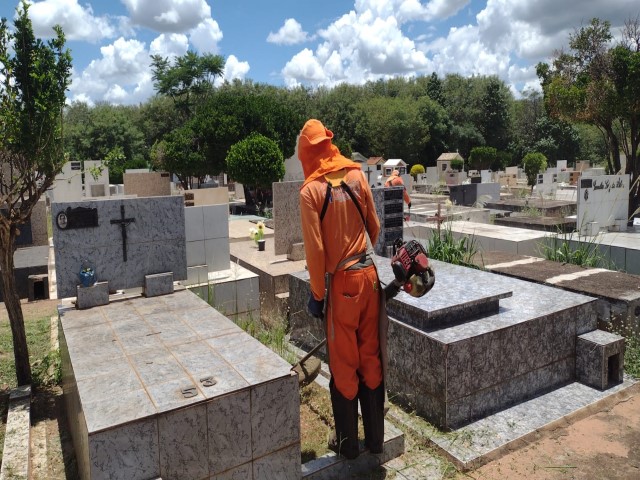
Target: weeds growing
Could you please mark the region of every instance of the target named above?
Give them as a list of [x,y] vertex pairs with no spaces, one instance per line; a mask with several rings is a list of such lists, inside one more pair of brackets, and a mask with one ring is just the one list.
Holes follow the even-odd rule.
[[457,265],[478,268],[473,264],[472,260],[477,251],[476,242],[474,236],[463,236],[457,240],[454,236],[449,222],[445,222],[446,227],[433,231],[431,236],[427,241],[426,247],[429,258]]
[[596,267],[614,269],[612,263],[603,253],[600,248],[600,236],[584,238],[578,233],[574,240],[575,232],[567,233],[558,232],[554,235],[546,238],[544,243],[539,244],[539,253],[547,260],[555,261],[560,263],[576,265],[586,267]]

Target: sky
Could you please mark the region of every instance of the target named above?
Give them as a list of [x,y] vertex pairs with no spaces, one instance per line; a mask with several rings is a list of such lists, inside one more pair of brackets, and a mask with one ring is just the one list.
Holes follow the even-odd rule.
[[[566,47],[569,35],[594,17],[610,21],[613,35],[618,36],[624,21],[640,15],[640,3],[636,0],[331,0],[39,0],[32,0],[29,12],[36,34],[42,38],[50,37],[54,24],[62,25],[73,60],[72,82],[68,94],[69,101],[84,101],[88,103],[137,104],[154,95],[150,56],[157,54],[170,59],[190,51],[222,55],[225,60],[224,76],[217,81],[244,79],[280,86],[331,87],[341,83],[357,84],[401,76],[407,78],[429,74],[496,75],[507,83],[516,97],[526,89],[540,89],[534,66],[540,61],[549,61],[556,50]],[[20,0],[0,0],[0,17],[8,18],[10,26]]]

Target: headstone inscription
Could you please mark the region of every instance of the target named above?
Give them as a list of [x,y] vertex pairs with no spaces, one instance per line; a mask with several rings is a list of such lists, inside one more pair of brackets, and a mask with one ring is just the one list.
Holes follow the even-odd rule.
[[596,233],[601,228],[611,228],[625,231],[628,218],[629,175],[614,175],[584,176],[579,180],[577,202],[577,226],[583,234],[589,235]]

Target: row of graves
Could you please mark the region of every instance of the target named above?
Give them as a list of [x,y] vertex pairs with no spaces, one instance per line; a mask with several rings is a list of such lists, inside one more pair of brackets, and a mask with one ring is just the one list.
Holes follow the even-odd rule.
[[[287,362],[242,330],[237,322],[254,319],[274,310],[287,314],[293,342],[306,349],[324,337],[321,324],[305,313],[309,287],[304,261],[298,197],[300,181],[274,183],[274,238],[261,253],[250,241],[229,243],[228,192],[224,201],[148,192],[169,180],[161,176],[134,177],[144,194],[127,193],[127,176],[123,194],[69,201],[54,198],[51,204],[64,395],[80,475],[82,479],[327,478],[327,467],[342,465],[341,476],[353,473],[353,465],[332,455],[309,464],[300,464],[300,414],[298,381]],[[433,261],[437,281],[432,291],[420,300],[401,293],[387,305],[391,321],[389,340],[390,366],[387,388],[392,396],[444,431],[493,431],[490,441],[468,447],[446,433],[432,439],[464,468],[541,426],[628,387],[633,382],[623,376],[624,338],[596,329],[596,304],[593,298],[493,274]],[[373,188],[373,193],[382,228],[374,253],[382,281],[391,280],[390,246],[405,235],[402,188]],[[79,273],[87,267],[97,276],[89,286],[80,286]],[[386,448],[382,462],[402,452]],[[154,172],[130,172],[132,176]]]

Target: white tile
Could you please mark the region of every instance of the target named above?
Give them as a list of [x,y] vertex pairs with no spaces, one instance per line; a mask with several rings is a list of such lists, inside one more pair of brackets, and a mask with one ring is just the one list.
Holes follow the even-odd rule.
[[185,207],[185,227],[186,241],[200,240],[204,240],[204,219],[202,207],[194,207]]
[[186,285],[197,285],[202,283],[206,283],[208,279],[208,267],[205,265],[197,265],[199,266],[187,267],[187,280],[183,283]]
[[187,267],[191,267],[203,265],[207,264],[207,260],[205,250],[205,244],[204,240],[197,240],[193,241],[186,241],[186,247]]
[[220,238],[229,238],[229,224],[228,205],[224,204],[220,205],[210,205],[202,207],[203,209],[204,223],[204,231],[205,239]]
[[205,246],[206,262],[209,268],[209,272],[211,272],[228,269],[229,267],[230,250],[228,238],[218,238],[216,239],[205,240]]
[[214,308],[224,315],[228,315],[237,313],[236,288],[236,282],[232,281],[227,282],[217,283],[211,283],[209,286],[207,298],[209,303],[214,306]]
[[206,478],[209,473],[208,462],[204,461],[208,457],[206,407],[202,405],[182,409],[162,415],[158,419],[159,440],[160,448],[160,474],[162,478]]

